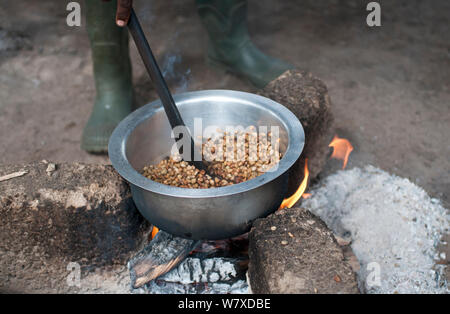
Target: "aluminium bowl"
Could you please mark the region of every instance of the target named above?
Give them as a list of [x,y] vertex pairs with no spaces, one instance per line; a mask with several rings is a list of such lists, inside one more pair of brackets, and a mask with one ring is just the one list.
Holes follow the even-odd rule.
[[208,189],[190,189],[165,185],[151,180],[140,174],[144,166],[157,163],[168,156],[175,142],[171,135],[171,129],[160,100],[154,101],[129,114],[116,128],[112,134],[109,143],[109,157],[113,166],[130,185],[133,199],[140,213],[151,223],[164,231],[184,238],[213,240],[229,238],[248,232],[254,219],[267,216],[278,209],[286,193],[289,170],[299,157],[303,149],[305,137],[303,127],[295,115],[284,106],[265,97],[245,92],[226,90],[205,90],[174,95],[174,99],[186,125],[192,133],[195,118],[201,118],[202,123],[201,130],[209,126],[216,126],[225,130],[225,126],[234,126],[239,125],[244,127],[277,126],[279,130],[280,150],[283,156],[275,170],[261,175],[245,182],[228,186]]

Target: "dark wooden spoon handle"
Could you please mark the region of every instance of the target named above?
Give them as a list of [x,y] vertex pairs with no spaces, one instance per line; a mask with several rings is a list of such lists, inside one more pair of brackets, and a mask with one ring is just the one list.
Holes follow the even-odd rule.
[[[149,75],[155,86],[164,108],[166,114],[171,125],[172,129],[178,126],[185,126],[180,113],[174,101],[170,91],[157,63],[136,15],[132,8],[128,24],[128,28],[132,36]],[[196,161],[194,157],[195,147],[193,137],[187,132],[184,134],[190,137],[191,147],[191,158],[188,162],[193,164],[198,169],[206,169],[206,167],[202,161],[203,160]],[[179,145],[178,149],[181,157],[181,148]],[[185,130],[188,131],[187,127]]]

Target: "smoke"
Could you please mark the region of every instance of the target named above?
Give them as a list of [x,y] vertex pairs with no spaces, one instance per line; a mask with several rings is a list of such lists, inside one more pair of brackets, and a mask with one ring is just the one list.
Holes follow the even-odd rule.
[[[162,73],[164,77],[174,93],[181,93],[187,91],[191,77],[191,70],[187,65],[183,64],[182,52],[179,47],[180,42],[180,31],[175,31],[170,33],[161,44],[164,46],[162,60],[159,65]],[[162,4],[157,5],[151,1],[136,1],[135,5],[135,9],[144,27],[150,34],[159,27],[158,24],[160,21],[156,13],[160,9]],[[180,1],[180,3],[169,4],[170,12],[169,14],[173,14],[183,10],[183,5]]]
[[182,58],[180,53],[174,52],[168,52],[164,57],[162,64],[162,73],[165,79],[173,86],[175,93],[179,93],[187,91],[189,81],[191,76],[191,69],[184,66],[182,62]]
[[163,75],[166,80],[172,87],[175,93],[181,93],[187,91],[191,77],[191,69],[187,65],[182,62],[182,55],[179,47],[174,44],[178,42],[179,32],[175,32],[173,36],[167,41],[170,43],[175,43],[169,45],[163,58],[161,70]]

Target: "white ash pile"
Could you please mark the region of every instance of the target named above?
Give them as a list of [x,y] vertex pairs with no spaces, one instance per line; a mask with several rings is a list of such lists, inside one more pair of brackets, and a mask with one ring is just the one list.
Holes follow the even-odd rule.
[[351,238],[351,246],[361,265],[358,275],[361,287],[368,293],[448,293],[449,289],[444,274],[444,265],[436,265],[439,255],[437,248],[443,235],[449,232],[449,219],[448,212],[437,199],[430,198],[425,191],[408,180],[388,173],[372,166],[367,166],[363,169],[357,168],[338,172],[326,178],[313,190],[310,198],[303,201],[302,205],[315,214],[321,217],[337,236]]
[[[160,276],[141,287],[137,289],[132,289],[132,293],[171,294],[235,294],[248,293],[249,290],[246,277],[246,273],[248,268],[248,239],[246,234],[232,239],[212,241],[203,241],[195,246],[192,252],[177,266],[165,274]],[[167,237],[177,240],[169,243],[173,244],[180,239],[172,236],[164,232],[160,231],[157,236],[159,241]],[[167,252],[166,256],[175,256],[171,253]],[[157,249],[161,246],[155,245],[152,247]]]
[[139,288],[132,288],[129,271],[126,267],[105,271],[96,271],[81,279],[79,293],[120,293],[143,294],[244,294],[250,292],[246,276],[248,266],[247,243],[247,238],[241,237],[232,240],[214,241],[204,241],[186,258],[172,270]]
[[245,278],[245,274],[240,271],[239,266],[236,260],[232,258],[210,258],[204,259],[193,257],[187,257],[179,266],[157,279],[152,281],[143,288],[146,293],[161,294],[193,294],[237,294],[248,293],[248,285]]

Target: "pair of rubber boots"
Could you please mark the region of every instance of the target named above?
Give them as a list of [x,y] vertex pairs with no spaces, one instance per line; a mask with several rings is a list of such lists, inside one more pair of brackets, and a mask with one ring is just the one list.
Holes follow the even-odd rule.
[[[96,98],[92,113],[83,131],[81,147],[85,150],[92,153],[106,153],[109,137],[117,124],[132,111],[133,93],[128,43],[128,29],[117,27],[114,20],[116,7],[116,1],[105,2],[98,0],[86,0],[87,10],[87,28],[91,45],[96,89]],[[209,35],[208,56],[208,63],[221,67],[246,78],[257,87],[261,88],[287,70],[293,67],[289,64],[266,55],[255,46],[250,39],[247,26],[247,0],[196,0],[199,16]]]

